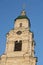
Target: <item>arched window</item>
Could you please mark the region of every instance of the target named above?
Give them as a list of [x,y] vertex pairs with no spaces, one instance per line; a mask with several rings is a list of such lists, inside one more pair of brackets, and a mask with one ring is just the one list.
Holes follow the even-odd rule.
[[20,23],[20,27],[22,27],[22,23]]
[[18,41],[15,41],[14,51],[21,51],[22,49],[22,43],[21,39],[18,43]]

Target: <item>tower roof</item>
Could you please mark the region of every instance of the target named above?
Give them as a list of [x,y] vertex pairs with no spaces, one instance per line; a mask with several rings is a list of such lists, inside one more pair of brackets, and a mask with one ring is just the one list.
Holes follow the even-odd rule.
[[28,19],[30,21],[28,17],[27,18],[26,13],[24,9],[21,13],[22,14],[15,19],[15,20],[20,19]]

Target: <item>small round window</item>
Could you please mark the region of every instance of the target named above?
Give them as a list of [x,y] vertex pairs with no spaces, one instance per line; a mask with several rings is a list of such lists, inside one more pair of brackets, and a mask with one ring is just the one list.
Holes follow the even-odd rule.
[[22,31],[17,31],[18,36],[19,35],[22,34]]

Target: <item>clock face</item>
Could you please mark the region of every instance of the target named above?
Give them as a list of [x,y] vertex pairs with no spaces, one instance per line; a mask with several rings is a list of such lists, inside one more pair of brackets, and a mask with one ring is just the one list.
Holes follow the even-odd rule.
[[22,34],[22,31],[18,31],[16,32],[18,35]]

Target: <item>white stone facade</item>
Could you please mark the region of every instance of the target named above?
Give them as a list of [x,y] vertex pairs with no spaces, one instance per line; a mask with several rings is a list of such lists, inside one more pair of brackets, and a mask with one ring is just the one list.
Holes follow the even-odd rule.
[[[24,18],[22,19],[18,19],[16,20],[14,25],[14,29],[13,29],[7,34],[6,47],[5,52],[1,57],[0,61],[0,65],[36,65],[36,57],[34,55],[34,44],[33,33],[31,32],[30,31],[29,21],[30,22],[28,19]],[[21,39],[22,43],[22,47],[20,51],[14,51],[15,45],[15,41],[18,41],[18,43]],[[20,35],[16,33],[18,32],[16,31],[21,31],[23,33],[20,33]],[[22,23],[22,26],[20,28],[20,23]],[[22,15],[24,14],[25,15],[23,12]]]

